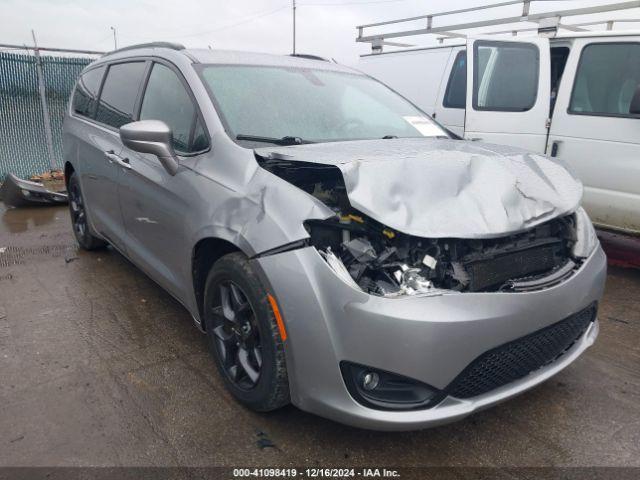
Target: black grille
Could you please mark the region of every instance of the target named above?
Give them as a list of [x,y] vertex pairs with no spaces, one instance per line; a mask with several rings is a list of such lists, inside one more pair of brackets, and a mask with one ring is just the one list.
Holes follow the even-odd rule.
[[449,395],[459,398],[468,398],[483,394],[511,382],[524,377],[530,373],[552,362],[568,350],[584,333],[591,322],[595,319],[597,308],[595,303],[587,308],[559,322],[516,340],[505,344],[488,351],[477,358],[463,370],[445,390]]
[[503,255],[490,259],[471,262],[466,266],[470,276],[469,290],[474,291],[479,291],[502,285],[508,280],[521,278],[551,270],[558,265],[562,257],[558,254],[563,245],[559,244],[533,248]]

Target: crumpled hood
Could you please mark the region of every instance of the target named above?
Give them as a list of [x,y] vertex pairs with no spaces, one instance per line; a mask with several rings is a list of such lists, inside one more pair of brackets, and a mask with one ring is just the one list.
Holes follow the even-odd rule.
[[307,162],[335,166],[342,172],[349,200],[353,207],[387,226],[407,234],[424,237],[488,238],[526,229],[558,216],[571,212],[579,206],[582,194],[582,184],[570,175],[564,167],[546,157],[512,147],[464,141],[428,139],[418,138],[341,142],[255,149],[258,155],[266,159]]

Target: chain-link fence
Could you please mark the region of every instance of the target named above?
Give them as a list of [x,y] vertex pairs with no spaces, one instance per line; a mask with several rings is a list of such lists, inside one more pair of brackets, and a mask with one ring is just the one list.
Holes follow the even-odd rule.
[[[63,164],[62,123],[71,91],[81,70],[93,60],[96,56],[74,54],[70,52],[42,55],[43,49],[0,49],[0,183],[8,172],[24,178],[56,168],[61,168]],[[40,91],[40,84],[43,88],[44,96]]]

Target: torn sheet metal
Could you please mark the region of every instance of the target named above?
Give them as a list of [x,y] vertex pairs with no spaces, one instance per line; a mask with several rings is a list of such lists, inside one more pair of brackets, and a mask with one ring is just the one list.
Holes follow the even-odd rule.
[[6,177],[0,189],[0,197],[7,206],[20,207],[46,205],[60,205],[68,203],[68,198],[66,194],[51,191],[45,188],[43,184],[35,182],[20,179],[9,172]]
[[462,238],[490,238],[530,228],[556,217],[574,211],[579,205],[582,195],[582,184],[557,162],[513,147],[473,143],[465,141],[412,138],[327,143],[255,149],[261,158],[294,162],[298,161],[338,167],[343,176],[349,201],[353,207],[385,225],[410,235],[433,238],[453,237]]

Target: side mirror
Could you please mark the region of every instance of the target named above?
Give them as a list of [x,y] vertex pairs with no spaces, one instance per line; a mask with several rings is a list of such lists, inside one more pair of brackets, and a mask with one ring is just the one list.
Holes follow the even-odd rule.
[[128,148],[134,151],[142,153],[149,153],[155,155],[169,174],[173,176],[177,173],[179,165],[178,159],[173,149],[172,144],[173,137],[171,129],[166,123],[156,120],[143,120],[123,125],[119,130],[120,138],[123,144]]
[[629,113],[633,115],[640,115],[640,85],[638,85],[632,98],[629,110]]

